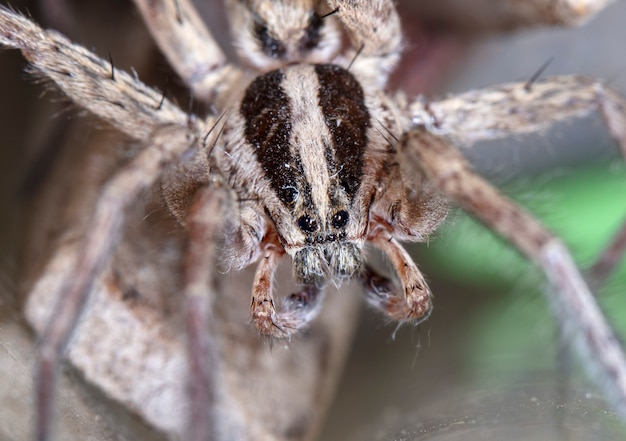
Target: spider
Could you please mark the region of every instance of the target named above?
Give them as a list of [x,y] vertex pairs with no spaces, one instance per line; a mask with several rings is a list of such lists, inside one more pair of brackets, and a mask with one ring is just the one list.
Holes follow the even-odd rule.
[[[220,382],[234,381],[219,360],[231,357],[224,348],[233,329],[219,320],[226,299],[214,298],[217,282],[213,269],[219,264],[234,271],[256,264],[250,304],[251,322],[261,334],[280,340],[301,333],[312,338],[328,281],[360,280],[368,303],[396,322],[417,324],[429,316],[433,298],[421,273],[399,242],[426,241],[446,217],[448,198],[482,221],[540,266],[553,286],[550,297],[554,312],[568,336],[591,361],[607,397],[619,413],[626,416],[626,362],[621,348],[564,245],[524,211],[476,175],[452,143],[468,143],[542,129],[550,123],[599,110],[622,151],[626,152],[625,100],[598,81],[579,77],[560,77],[526,83],[503,85],[429,103],[384,91],[387,80],[402,54],[403,42],[394,2],[306,1],[229,1],[232,28],[241,30],[235,42],[244,67],[230,65],[187,0],[135,1],[162,51],[196,98],[211,104],[214,111],[200,117],[183,111],[162,93],[143,85],[135,75],[126,73],[53,31],[45,31],[27,18],[0,8],[0,45],[21,50],[34,72],[53,81],[71,100],[141,144],[99,189],[86,233],[63,238],[30,293],[26,313],[40,335],[37,386],[37,439],[49,439],[54,384],[60,361],[74,333],[76,340],[70,358],[95,357],[103,349],[80,345],[81,329],[73,332],[84,309],[88,320],[114,323],[129,317],[101,300],[104,285],[127,301],[137,289],[125,287],[112,263],[114,255],[124,262],[124,229],[134,205],[142,205],[142,197],[157,186],[170,213],[186,231],[185,261],[180,264],[181,279],[169,282],[182,287],[190,383],[188,406],[178,413],[189,413],[189,439],[237,438],[236,424],[211,407],[214,401],[229,402]],[[143,343],[163,331],[149,323],[153,316],[144,311],[141,318],[150,332],[133,336],[128,348],[143,350],[146,370],[168,370],[181,354],[150,348]],[[300,287],[277,307],[273,295],[274,273],[285,254],[291,259],[294,275]],[[393,280],[379,274],[364,261],[365,243],[380,249],[389,259],[397,275]],[[597,267],[611,267],[622,253],[623,240],[616,240]],[[340,27],[350,36],[352,46],[343,52]],[[132,392],[114,389],[112,395],[133,401]],[[165,429],[175,433],[174,423],[164,422]],[[96,306],[84,307],[91,293]],[[85,369],[87,379],[102,374]],[[120,351],[123,367],[132,362]],[[148,384],[152,391],[164,384]],[[165,401],[181,398],[174,393]],[[347,302],[338,311],[348,311]]]

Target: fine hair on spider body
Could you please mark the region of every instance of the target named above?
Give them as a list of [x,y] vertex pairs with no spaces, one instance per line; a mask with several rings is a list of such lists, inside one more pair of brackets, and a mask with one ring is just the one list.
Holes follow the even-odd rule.
[[[204,115],[187,114],[161,93],[127,73],[56,32],[43,30],[27,17],[0,7],[0,46],[21,50],[33,73],[54,83],[72,102],[94,114],[141,146],[99,187],[84,234],[60,244],[33,285],[26,304],[26,314],[39,336],[36,394],[36,438],[42,441],[51,438],[54,390],[59,367],[92,296],[119,282],[114,262],[120,255],[133,206],[155,187],[185,236],[174,289],[184,293],[183,317],[188,375],[184,430],[172,423],[165,432],[191,440],[274,439],[272,431],[289,434],[294,424],[242,428],[245,416],[224,416],[214,403],[231,400],[223,384],[241,381],[225,367],[230,361],[223,349],[228,338],[241,338],[219,313],[225,301],[217,293],[216,266],[239,271],[256,264],[249,303],[249,320],[258,333],[276,340],[302,335],[314,336],[329,283],[358,279],[367,303],[393,321],[417,325],[432,313],[432,295],[423,275],[400,242],[426,242],[446,218],[450,203],[460,206],[514,246],[544,272],[552,288],[547,293],[555,317],[580,354],[592,362],[593,377],[616,412],[626,419],[626,356],[564,244],[526,212],[477,175],[454,144],[469,144],[482,140],[539,131],[553,123],[598,111],[622,152],[626,155],[626,103],[621,96],[595,79],[568,76],[501,85],[429,102],[386,91],[387,79],[399,61],[404,47],[399,17],[392,0],[365,2],[333,0],[226,0],[241,67],[230,64],[188,0],[135,0],[136,6],[162,52],[196,99],[211,105],[215,112]],[[290,258],[298,291],[285,297],[279,309],[274,298],[274,277],[283,257]],[[396,277],[385,278],[365,262],[364,248],[367,244],[378,248],[390,261]],[[616,240],[595,265],[607,274],[625,251],[621,240]],[[342,33],[348,34],[352,46],[342,51]],[[317,364],[318,374],[328,368]]]

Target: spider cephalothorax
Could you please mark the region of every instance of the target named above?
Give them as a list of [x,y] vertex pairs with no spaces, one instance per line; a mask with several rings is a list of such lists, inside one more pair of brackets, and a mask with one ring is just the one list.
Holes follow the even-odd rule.
[[[392,147],[377,136],[363,90],[352,74],[339,66],[300,64],[269,72],[254,79],[245,91],[237,117],[233,117],[233,125],[244,125],[243,135],[232,142],[226,141],[224,151],[216,154],[218,167],[227,174],[239,193],[258,201],[258,210],[265,213],[275,228],[280,245],[293,257],[298,279],[306,284],[322,282],[326,276],[349,278],[361,267],[361,247],[367,237],[370,205],[375,196],[376,189],[370,180],[364,180],[363,175],[382,174],[384,154]],[[241,154],[254,159],[253,164],[240,163],[237,159]]]
[[[364,244],[370,233],[378,231],[380,220],[399,207],[401,201],[381,198],[389,189],[389,178],[401,179],[395,155],[395,145],[407,121],[398,117],[399,112],[391,110],[394,104],[378,90],[364,90],[356,76],[346,69],[335,64],[293,64],[258,76],[249,82],[238,100],[241,104],[228,114],[217,148],[212,152],[216,168],[240,197],[244,206],[253,206],[253,211],[265,216],[243,217],[232,225],[236,238],[254,231],[253,237],[241,239],[239,249],[230,242],[227,248],[232,260],[244,266],[260,256],[259,252],[251,252],[250,247],[264,249],[271,246],[279,254],[286,253],[292,258],[295,276],[305,286],[321,288],[329,280],[344,280],[362,273]],[[253,317],[271,321],[266,324],[255,321],[261,329],[275,335],[288,335],[301,325],[253,307]],[[421,217],[436,218],[426,230],[415,229],[412,235],[424,239],[444,217],[445,209],[416,214],[413,220],[417,225]],[[418,320],[430,310],[428,291],[422,279],[419,312],[406,313],[405,320]],[[429,193],[417,191],[421,199],[436,198]],[[414,268],[413,262],[404,258],[403,265]],[[411,277],[401,279],[402,284],[410,286]],[[385,222],[390,229],[395,219],[389,218]],[[375,206],[380,218],[371,215]],[[426,203],[417,199],[412,204]]]
[[[423,276],[399,241],[425,241],[447,215],[446,196],[485,223],[543,269],[555,289],[550,301],[563,328],[573,335],[615,408],[626,417],[626,357],[564,245],[528,214],[475,174],[451,141],[472,142],[542,129],[549,123],[598,110],[626,154],[626,102],[602,83],[579,77],[562,77],[523,84],[510,84],[429,103],[383,90],[403,48],[399,17],[392,1],[230,0],[228,4],[243,69],[229,63],[188,0],[134,0],[159,45],[195,97],[211,104],[216,112],[205,116],[187,115],[164,95],[53,31],[45,31],[24,17],[0,8],[0,45],[21,49],[35,72],[54,81],[70,98],[144,146],[101,187],[84,238],[58,247],[30,293],[26,312],[41,335],[38,385],[38,437],[48,437],[55,371],[88,296],[109,264],[122,235],[126,215],[145,190],[160,186],[168,209],[187,230],[186,262],[173,279],[183,284],[190,370],[190,428],[196,439],[208,439],[208,434],[222,433],[225,439],[237,439],[249,420],[229,432],[230,421],[210,419],[217,429],[206,424],[213,397],[207,375],[211,361],[209,347],[222,336],[206,336],[207,309],[219,302],[214,296],[217,243],[225,232],[225,266],[236,269],[257,263],[250,305],[253,324],[266,336],[287,337],[309,325],[319,312],[323,289],[327,280],[360,279],[369,303],[397,322],[419,323],[431,312],[431,295]],[[273,299],[273,275],[284,254],[290,255],[301,291],[289,296],[278,309]],[[366,242],[378,248],[389,258],[398,282],[382,277],[364,263],[363,249]],[[599,262],[611,268],[623,253],[626,242],[617,240]],[[40,298],[56,305],[46,326],[41,325]],[[353,44],[341,55],[340,24]],[[531,5],[543,11],[545,0]],[[294,428],[279,425],[289,435]]]

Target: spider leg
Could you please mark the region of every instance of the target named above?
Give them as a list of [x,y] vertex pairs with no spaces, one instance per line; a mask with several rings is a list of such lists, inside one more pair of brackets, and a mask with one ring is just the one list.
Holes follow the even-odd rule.
[[116,70],[110,62],[97,57],[81,46],[73,43],[61,34],[51,30],[47,31],[22,16],[0,6],[0,45],[21,50],[24,56],[31,64],[31,69],[37,74],[51,79],[74,103],[100,117],[134,139],[143,140],[150,139],[155,128],[173,124],[184,126],[189,119],[187,115],[167,100],[164,100],[161,93],[146,86],[138,80],[124,71]]
[[367,2],[338,0],[329,0],[328,4],[331,9],[338,9],[337,13],[347,30],[358,52],[350,56],[349,60],[354,71],[365,84],[380,88],[384,86],[390,73],[396,65],[400,58],[402,47],[402,35],[399,17],[393,1],[385,0]]
[[600,286],[608,278],[615,268],[621,261],[626,251],[626,220],[625,220],[619,230],[612,238],[607,245],[596,261],[591,267],[589,271],[589,277],[593,285]]
[[440,192],[435,189],[415,167],[405,169],[405,164],[413,165],[410,160],[406,161],[401,157],[407,152],[398,151],[399,158],[390,177],[388,186],[371,209],[371,225],[368,239],[389,257],[402,284],[401,290],[390,280],[377,274],[367,266],[361,276],[361,281],[365,288],[368,303],[381,310],[392,319],[396,321],[410,321],[417,323],[427,318],[432,310],[431,293],[421,273],[412,259],[398,241],[426,241],[447,216],[448,203]]
[[261,334],[279,338],[287,338],[306,326],[312,320],[316,317],[319,312],[324,291],[323,287],[307,286],[301,291],[290,296],[286,299],[281,312],[277,312],[273,297],[273,289],[272,278],[280,260],[284,253],[273,247],[268,247],[262,257],[256,270],[251,303],[251,316],[254,324]]
[[135,0],[136,5],[156,42],[178,74],[192,91],[193,95],[205,102],[209,102],[230,84],[230,80],[238,70],[229,63],[190,1],[186,0],[165,0],[157,2],[145,0]]
[[[38,372],[36,386],[37,415],[36,432],[37,439],[44,440],[50,436],[55,383],[58,366],[91,290],[94,280],[107,263],[120,236],[125,212],[143,190],[152,186],[159,177],[165,164],[178,157],[197,142],[196,136],[202,130],[197,120],[191,118],[163,97],[161,93],[147,87],[134,77],[122,71],[115,70],[111,63],[98,58],[82,47],[74,44],[57,32],[44,30],[23,17],[0,7],[0,44],[21,50],[35,72],[53,80],[73,101],[149,147],[142,151],[105,185],[95,207],[84,241],[59,248],[33,291],[53,291],[45,296],[56,299],[44,329],[40,331]],[[52,280],[53,285],[41,285]]]
[[370,268],[366,267],[361,277],[361,282],[365,286],[367,299],[369,304],[381,310],[394,321],[402,322],[409,321],[416,324],[426,319],[432,310],[432,295],[422,274],[408,253],[396,239],[385,229],[375,228],[369,235],[368,240],[385,253],[390,259],[402,285],[402,292],[398,293],[390,281],[378,275]]
[[456,29],[468,29],[474,32],[478,31],[509,30],[515,28],[548,25],[575,25],[580,24],[609,5],[612,0],[590,0],[586,1],[572,0],[510,0],[497,2],[497,8],[492,0],[480,1],[469,3],[462,0],[453,0],[444,2],[413,2],[411,6],[420,17],[427,21],[448,25]]
[[53,297],[58,299],[46,327],[40,337],[38,349],[39,362],[36,389],[38,420],[36,428],[38,441],[48,439],[51,422],[53,393],[58,366],[87,299],[95,278],[108,261],[119,238],[124,219],[123,214],[143,190],[153,185],[160,174],[163,165],[189,146],[190,142],[186,128],[176,127],[167,127],[155,133],[152,144],[138,155],[107,183],[98,201],[88,229],[89,233],[80,246],[71,248],[74,256],[65,257],[75,264],[67,269],[61,283],[57,286],[58,292]]
[[214,426],[211,422],[214,388],[211,380],[215,378],[214,374],[216,350],[207,330],[207,324],[212,323],[212,305],[214,301],[213,293],[217,291],[215,272],[209,269],[215,268],[217,248],[223,228],[225,206],[224,193],[218,188],[201,187],[197,192],[187,218],[188,236],[188,246],[185,269],[185,313],[187,329],[187,351],[190,370],[188,384],[190,411],[187,439],[202,441],[211,439],[210,428]]
[[[599,99],[601,113],[611,135],[617,143],[625,160],[626,158],[626,100],[619,94],[611,90],[607,90],[598,84],[597,88]],[[624,219],[621,227],[609,242],[590,270],[590,276],[593,283],[601,284],[611,273],[623,258],[626,251],[626,219]]]
[[[622,154],[626,159],[626,101],[620,94],[598,81],[587,77],[569,76],[547,78],[532,84],[514,83],[469,92],[447,99],[427,104],[417,102],[412,105],[412,114],[414,122],[423,123],[433,131],[451,137],[462,146],[482,140],[495,139],[508,136],[514,133],[528,133],[542,131],[555,122],[584,116],[596,111],[600,113],[611,135],[616,142]],[[605,278],[622,258],[626,249],[626,220],[593,267],[592,276],[598,282]]]
[[393,231],[393,237],[401,241],[422,242],[426,241],[445,219],[448,211],[448,201],[440,192],[432,188],[432,186],[417,169],[403,167],[412,163],[410,158],[406,161],[402,158],[403,152],[398,152],[399,158],[395,171],[390,177],[388,186],[372,207],[371,211],[377,223],[385,226],[389,231]]
[[451,137],[463,147],[479,141],[508,137],[512,134],[518,134],[540,132],[556,122],[585,116],[595,111],[600,112],[611,134],[617,141],[622,152],[626,157],[626,102],[620,94],[595,79],[578,76],[559,76],[548,78],[531,83],[510,83],[467,92],[448,98],[427,103],[417,100],[412,104],[410,113],[414,123],[424,125],[434,132]]
[[473,172],[464,157],[441,137],[431,133],[422,127],[409,132],[403,140],[403,148],[412,153],[429,179],[463,208],[511,243],[543,270],[554,289],[548,291],[549,299],[555,315],[569,338],[588,363],[588,371],[618,413],[626,417],[626,358],[618,340],[596,302],[565,246],[530,215],[498,192],[489,184]]

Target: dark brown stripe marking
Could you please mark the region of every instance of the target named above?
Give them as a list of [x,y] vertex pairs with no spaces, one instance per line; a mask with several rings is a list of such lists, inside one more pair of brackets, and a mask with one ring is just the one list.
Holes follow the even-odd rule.
[[291,207],[297,194],[293,189],[299,189],[297,183],[297,177],[302,175],[302,167],[296,159],[291,156],[289,143],[290,139],[292,111],[288,97],[280,86],[285,76],[281,70],[276,70],[256,78],[247,89],[241,105],[240,111],[245,120],[245,140],[253,146],[258,159],[275,192],[284,203]]
[[354,76],[344,69],[335,65],[324,64],[315,66],[320,86],[319,101],[327,126],[333,139],[333,148],[326,152],[326,156],[330,173],[338,175],[340,183],[351,198],[356,194],[362,179],[363,158],[367,143],[367,130],[370,125],[370,116],[364,100],[364,94],[361,86]]

